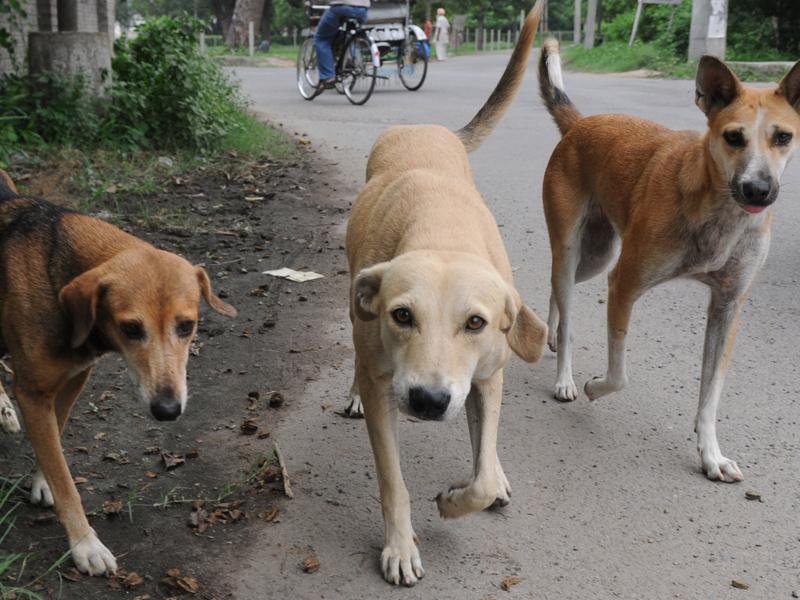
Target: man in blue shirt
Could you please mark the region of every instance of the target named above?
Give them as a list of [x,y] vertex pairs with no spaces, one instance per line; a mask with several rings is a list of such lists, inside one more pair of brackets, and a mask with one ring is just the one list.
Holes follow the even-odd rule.
[[325,11],[320,20],[315,37],[315,44],[318,62],[319,78],[319,88],[326,89],[334,87],[335,77],[335,68],[332,47],[332,43],[342,22],[348,19],[354,19],[363,24],[366,21],[370,0],[334,0],[330,7]]

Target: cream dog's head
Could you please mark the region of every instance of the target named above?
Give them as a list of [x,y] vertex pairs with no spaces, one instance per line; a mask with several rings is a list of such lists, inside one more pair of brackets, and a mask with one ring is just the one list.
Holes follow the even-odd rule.
[[491,264],[474,255],[456,252],[414,251],[362,270],[353,281],[353,310],[357,318],[365,321],[379,319],[381,342],[390,362],[393,390],[401,411],[423,419],[443,420],[454,416],[464,404],[473,382],[489,378],[506,363],[512,350],[526,361],[535,362],[541,357],[548,328],[532,310],[523,304],[516,290],[503,279]]

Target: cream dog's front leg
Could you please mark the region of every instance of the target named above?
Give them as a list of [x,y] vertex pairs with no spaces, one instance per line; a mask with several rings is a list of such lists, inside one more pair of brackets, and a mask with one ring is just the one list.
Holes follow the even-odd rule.
[[385,540],[381,558],[381,564],[384,577],[390,584],[412,586],[425,575],[411,522],[409,495],[402,476],[397,436],[397,405],[391,397],[391,386],[389,380],[374,382],[365,374],[358,374],[358,383],[364,409],[364,414],[375,461],[385,527]]
[[[467,401],[467,415],[469,420],[474,459],[473,474],[471,480],[463,486],[452,487],[448,490],[439,494],[436,499],[440,515],[444,518],[456,518],[469,513],[483,510],[499,499],[507,498],[508,490],[504,490],[504,495],[499,497],[499,485],[505,478],[499,463],[496,451],[497,433],[502,396],[503,375],[501,370],[487,380],[474,383]],[[507,480],[503,487],[507,487]]]

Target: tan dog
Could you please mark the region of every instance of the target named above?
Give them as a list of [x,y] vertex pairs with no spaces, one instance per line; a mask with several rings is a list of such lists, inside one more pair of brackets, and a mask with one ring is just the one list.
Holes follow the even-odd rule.
[[373,148],[367,165],[367,184],[355,202],[347,232],[347,249],[352,282],[350,307],[356,356],[354,393],[360,392],[377,470],[385,527],[385,544],[382,554],[382,571],[387,582],[412,585],[424,574],[411,521],[409,496],[402,477],[396,431],[398,410],[422,419],[440,420],[454,417],[465,403],[474,457],[474,472],[469,482],[445,490],[436,498],[440,514],[446,518],[457,517],[509,500],[510,489],[495,450],[502,391],[503,368],[512,350],[528,362],[539,360],[546,338],[546,326],[522,301],[513,285],[511,268],[495,221],[476,190],[465,149],[475,149],[505,113],[521,83],[543,6],[540,0],[529,14],[508,67],[493,94],[472,122],[456,134],[436,125],[394,127],[381,135]]
[[[237,311],[213,295],[206,271],[169,252],[161,251],[111,225],[34,198],[19,196],[7,175],[0,170],[0,346],[10,354],[14,372],[14,390],[38,464],[31,491],[31,502],[54,506],[67,534],[73,558],[80,571],[96,576],[117,570],[115,558],[97,537],[88,522],[62,450],[60,436],[73,405],[100,356],[111,351],[122,353],[144,402],[157,420],[175,420],[184,410],[187,398],[186,369],[189,347],[196,331],[201,295],[215,311],[233,317]],[[9,398],[0,386],[0,424],[8,431],[20,430]]]
[[539,77],[542,97],[563,135],[547,166],[542,195],[552,249],[552,289],[549,346],[558,352],[558,372],[554,395],[561,400],[574,400],[578,394],[571,373],[571,297],[574,284],[600,274],[614,258],[621,241],[620,256],[609,277],[607,374],[586,382],[585,392],[592,400],[626,386],[625,339],[634,302],[654,285],[679,277],[689,277],[708,285],[711,290],[702,372],[699,407],[695,424],[702,466],[709,479],[733,482],[743,479],[737,463],[721,454],[716,435],[716,413],[733,347],[739,316],[754,278],[767,257],[770,236],[771,204],[777,199],[781,175],[796,146],[800,125],[800,63],[796,64],[776,89],[745,88],[725,64],[710,56],[701,59],[696,77],[697,105],[709,117],[706,133],[672,131],[652,122],[628,116],[606,115],[582,118],[564,92],[557,43],[547,42],[541,56]]

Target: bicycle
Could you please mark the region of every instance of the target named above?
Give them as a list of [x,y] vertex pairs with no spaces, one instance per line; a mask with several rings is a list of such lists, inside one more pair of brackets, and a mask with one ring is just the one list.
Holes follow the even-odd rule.
[[[352,104],[362,105],[368,101],[374,89],[380,63],[379,51],[366,30],[357,20],[349,19],[343,23],[334,39],[332,47],[335,60],[335,87],[348,98]],[[317,59],[314,35],[306,38],[299,51],[297,62],[297,80],[299,92],[304,99],[311,101],[323,91],[319,86]]]

